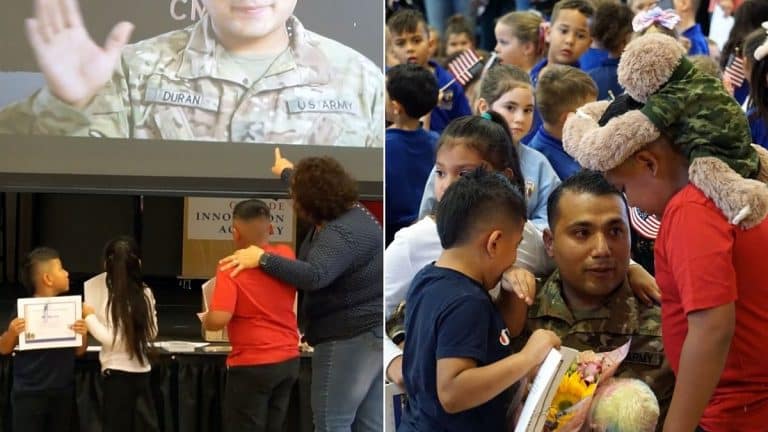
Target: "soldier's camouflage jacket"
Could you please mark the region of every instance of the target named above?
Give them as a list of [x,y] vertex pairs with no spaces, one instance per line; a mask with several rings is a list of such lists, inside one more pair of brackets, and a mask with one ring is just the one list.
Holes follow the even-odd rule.
[[216,141],[379,147],[383,145],[382,126],[384,122],[383,73],[370,60],[348,47],[305,29],[294,16],[287,23],[291,37],[289,55],[280,55],[257,82],[251,82],[245,74],[216,42],[209,17],[205,15],[200,21],[184,29],[170,32],[126,47],[113,77],[83,111],[78,110],[57,99],[44,87],[27,100],[14,104],[0,111],[0,133],[111,137],[126,138]]

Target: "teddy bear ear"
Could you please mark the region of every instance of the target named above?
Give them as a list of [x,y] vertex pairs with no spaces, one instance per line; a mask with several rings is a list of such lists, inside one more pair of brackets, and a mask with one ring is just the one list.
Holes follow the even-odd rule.
[[645,103],[648,97],[660,89],[670,78],[680,63],[685,54],[685,50],[677,40],[669,36],[659,33],[650,33],[635,39],[628,44],[620,59],[617,71],[618,82],[633,99]]
[[612,101],[604,100],[602,101],[591,102],[584,105],[578,109],[578,112],[582,113],[587,115],[595,121],[599,121],[605,113],[607,109],[611,102]]
[[567,152],[567,147],[572,146],[577,147],[583,138],[592,131],[599,127],[598,121],[604,115],[611,101],[598,101],[585,104],[579,108],[575,114],[569,116],[564,125],[562,140]]

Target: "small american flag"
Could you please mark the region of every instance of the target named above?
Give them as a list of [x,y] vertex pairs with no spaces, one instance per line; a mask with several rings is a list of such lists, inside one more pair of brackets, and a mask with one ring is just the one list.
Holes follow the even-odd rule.
[[657,217],[648,214],[636,207],[631,207],[629,212],[631,225],[637,232],[637,233],[646,238],[654,241],[658,235],[661,223]]
[[455,80],[464,86],[478,73],[482,70],[482,63],[480,59],[473,50],[467,49],[448,64],[448,68]]
[[744,59],[737,53],[731,56],[732,57],[728,65],[725,69],[723,73],[723,79],[728,81],[734,88],[740,88],[745,78],[744,69]]

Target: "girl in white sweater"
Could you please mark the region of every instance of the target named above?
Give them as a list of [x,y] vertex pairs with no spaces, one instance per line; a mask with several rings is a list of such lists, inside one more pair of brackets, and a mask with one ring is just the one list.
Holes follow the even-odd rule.
[[150,386],[150,375],[151,367],[149,359],[151,344],[157,333],[155,301],[151,291],[142,281],[141,266],[138,247],[134,240],[128,237],[119,237],[106,244],[104,255],[106,274],[107,300],[102,310],[96,311],[93,306],[83,304],[83,313],[89,332],[103,345],[99,356],[103,380],[102,418],[104,432],[157,430],[157,421],[154,412]]

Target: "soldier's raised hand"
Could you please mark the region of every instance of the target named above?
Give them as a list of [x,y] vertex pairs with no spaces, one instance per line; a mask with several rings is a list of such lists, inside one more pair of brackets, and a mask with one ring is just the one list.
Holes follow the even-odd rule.
[[128,41],[133,30],[133,24],[126,22],[119,22],[111,31],[103,47],[96,44],[91,38],[84,26],[77,0],[35,0],[35,17],[26,20],[27,35],[47,84],[52,94],[67,103],[80,108],[84,107],[112,76],[122,49]]

